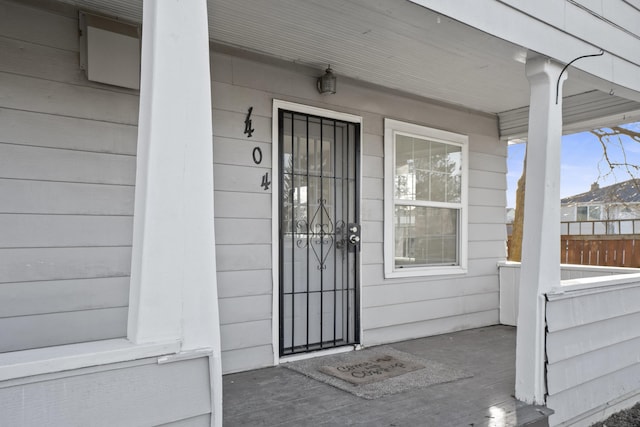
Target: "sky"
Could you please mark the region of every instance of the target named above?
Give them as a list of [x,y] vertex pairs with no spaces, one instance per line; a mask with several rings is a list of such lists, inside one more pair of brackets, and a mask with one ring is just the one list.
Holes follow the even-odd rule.
[[[628,180],[632,177],[624,170],[619,168],[611,174],[607,174],[609,167],[603,159],[603,148],[597,138],[588,132],[562,136],[561,170],[561,198],[567,197],[589,191],[592,183],[598,181],[601,187]],[[525,144],[515,144],[508,147],[507,202],[507,207],[515,208],[515,193],[517,186],[517,182],[521,175],[525,150]],[[626,152],[627,163],[640,166],[640,143],[632,141],[628,136],[609,140],[607,151],[612,161],[624,161],[623,156]],[[625,127],[640,132],[640,122],[627,125]],[[634,176],[639,177],[640,173],[634,170]]]

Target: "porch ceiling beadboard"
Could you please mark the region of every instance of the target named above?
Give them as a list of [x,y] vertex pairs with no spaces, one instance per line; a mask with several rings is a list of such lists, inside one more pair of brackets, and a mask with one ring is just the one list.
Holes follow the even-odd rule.
[[[526,49],[470,27],[411,2],[387,0],[373,2],[366,0],[288,0],[270,1],[232,0],[209,0],[210,38],[214,42],[258,53],[317,69],[320,74],[329,63],[339,77],[347,77],[411,94],[490,113],[498,113],[528,105],[529,91],[524,72]],[[136,21],[141,20],[142,0],[62,0],[77,6]],[[565,86],[564,95],[573,95],[593,90],[592,86],[571,78]]]

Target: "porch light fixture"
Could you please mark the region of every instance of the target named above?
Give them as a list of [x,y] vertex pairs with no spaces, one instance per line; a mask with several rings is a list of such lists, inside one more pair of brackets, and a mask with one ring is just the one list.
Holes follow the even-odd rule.
[[336,94],[336,89],[337,79],[330,66],[325,70],[325,74],[317,78],[317,89],[320,94]]

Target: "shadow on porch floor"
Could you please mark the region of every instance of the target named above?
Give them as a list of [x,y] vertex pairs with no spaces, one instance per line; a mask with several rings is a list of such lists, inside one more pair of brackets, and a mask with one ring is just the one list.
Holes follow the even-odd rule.
[[546,419],[536,408],[519,403],[514,397],[516,328],[505,326],[493,326],[390,344],[395,349],[463,369],[473,377],[423,388],[419,388],[371,400],[366,400],[283,367],[268,368],[224,376],[224,426],[332,426],[355,425],[380,426],[462,426],[467,427],[546,426]]

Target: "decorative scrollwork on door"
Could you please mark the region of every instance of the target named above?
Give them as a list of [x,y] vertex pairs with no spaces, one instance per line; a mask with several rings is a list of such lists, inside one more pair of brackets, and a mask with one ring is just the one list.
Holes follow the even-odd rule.
[[[326,269],[326,261],[336,240],[337,231],[326,207],[326,199],[318,199],[318,206],[311,219],[310,224],[306,219],[296,220],[296,229],[299,237],[296,242],[296,246],[301,249],[310,246],[315,257],[318,263],[318,269],[322,270]],[[340,232],[341,234],[344,227],[344,221],[340,221],[342,224]]]

